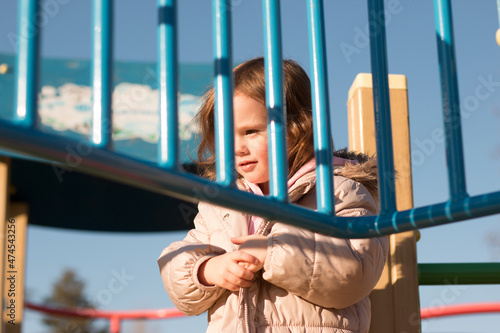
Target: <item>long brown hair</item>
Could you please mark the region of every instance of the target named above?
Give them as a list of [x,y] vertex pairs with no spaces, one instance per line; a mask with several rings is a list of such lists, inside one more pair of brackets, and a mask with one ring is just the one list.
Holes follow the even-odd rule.
[[[314,157],[313,134],[313,121],[311,99],[310,81],[305,71],[294,60],[283,60],[284,87],[286,102],[287,126],[288,158],[289,178],[295,174],[304,164]],[[198,149],[198,158],[196,162],[201,169],[201,174],[211,179],[215,179],[215,148],[214,125],[214,90],[212,86],[204,95],[204,102],[195,119],[201,134],[201,142]],[[264,59],[262,57],[249,60],[239,65],[233,70],[234,76],[234,87],[235,94],[243,94],[265,104],[266,99],[265,86],[265,74]]]

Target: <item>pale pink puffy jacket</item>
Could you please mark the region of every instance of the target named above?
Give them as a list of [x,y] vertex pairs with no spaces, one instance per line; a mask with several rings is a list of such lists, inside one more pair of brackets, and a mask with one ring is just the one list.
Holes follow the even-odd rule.
[[[158,261],[164,285],[173,303],[186,315],[198,315],[208,310],[209,325],[207,332],[219,333],[254,332],[333,332],[337,333],[368,332],[370,320],[370,302],[368,296],[380,277],[387,256],[389,244],[386,237],[348,240],[325,236],[286,224],[270,222],[263,223],[257,232],[268,236],[268,249],[264,267],[251,288],[241,288],[239,292],[231,292],[217,286],[204,286],[197,279],[198,267],[210,257],[237,250],[237,246],[231,243],[230,237],[247,235],[249,216],[239,212],[205,203],[199,203],[199,213],[194,220],[196,229],[190,231],[184,240],[173,243],[163,251]],[[377,214],[377,205],[367,188],[360,183],[341,175],[349,165],[336,172],[334,180],[337,216],[359,216]],[[289,191],[291,201],[310,208],[316,208],[315,175],[314,170],[300,178]]]

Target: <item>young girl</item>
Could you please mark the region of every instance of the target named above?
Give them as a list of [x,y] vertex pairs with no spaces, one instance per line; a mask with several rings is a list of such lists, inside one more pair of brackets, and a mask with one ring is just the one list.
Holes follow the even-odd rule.
[[[349,240],[326,236],[286,224],[270,221],[206,203],[199,203],[199,212],[194,221],[196,228],[190,231],[184,240],[173,243],[163,251],[158,261],[165,287],[175,305],[187,315],[198,315],[208,310],[208,332],[368,332],[370,319],[370,302],[368,296],[380,277],[388,252],[387,237]],[[267,130],[267,111],[265,105],[265,78],[264,59],[258,58],[243,63],[234,69],[234,82],[235,164],[239,177],[237,184],[239,189],[259,195],[267,195],[269,188]],[[289,176],[288,184],[290,201],[312,209],[316,208],[315,183],[316,179],[313,143],[312,112],[309,77],[295,61],[285,60],[283,66],[286,103]],[[376,191],[376,163],[360,155],[350,154],[344,150],[334,155],[334,181],[336,201],[335,211],[338,216],[359,216],[377,214]],[[214,179],[214,94],[213,89],[206,94],[205,102],[196,118],[203,134],[198,155],[205,176]]]

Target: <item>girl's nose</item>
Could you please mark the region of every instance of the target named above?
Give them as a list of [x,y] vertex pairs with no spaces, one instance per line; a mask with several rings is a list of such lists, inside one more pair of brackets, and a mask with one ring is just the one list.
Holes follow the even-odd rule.
[[235,137],[235,154],[238,156],[243,156],[249,153],[247,146],[244,141]]

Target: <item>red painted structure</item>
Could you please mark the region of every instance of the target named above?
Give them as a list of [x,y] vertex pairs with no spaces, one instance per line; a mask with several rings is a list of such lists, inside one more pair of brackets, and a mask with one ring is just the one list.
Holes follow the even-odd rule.
[[[42,312],[47,314],[61,316],[67,316],[85,318],[97,318],[108,319],[110,322],[110,333],[120,333],[120,328],[121,320],[148,319],[166,319],[186,316],[183,313],[176,309],[135,310],[123,311],[103,311],[99,310],[78,308],[74,309],[60,309],[47,307],[26,302],[24,307],[34,310]],[[480,303],[453,305],[431,308],[427,308],[421,309],[421,318],[426,319],[438,317],[480,313],[500,313],[500,302],[496,303]]]
[[48,307],[25,302],[25,306],[26,308],[52,315],[73,317],[88,318],[97,318],[108,319],[110,322],[110,333],[120,333],[120,328],[121,320],[152,319],[163,319],[180,317],[185,316],[183,313],[176,309],[165,309],[143,310],[115,311],[104,311],[100,310],[79,308],[69,309],[61,309]]
[[480,313],[500,313],[500,302],[497,303],[476,303],[468,304],[450,305],[441,307],[427,308],[421,309],[421,318],[426,319],[438,317],[469,314]]

